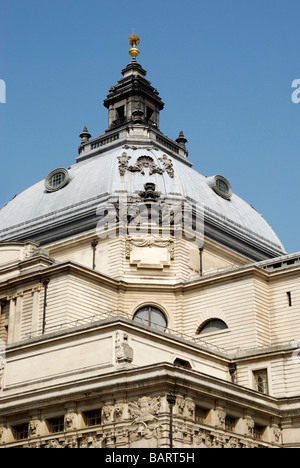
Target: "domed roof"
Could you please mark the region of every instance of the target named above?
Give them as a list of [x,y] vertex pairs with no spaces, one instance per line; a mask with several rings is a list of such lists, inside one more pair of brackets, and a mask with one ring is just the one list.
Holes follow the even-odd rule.
[[194,170],[183,161],[170,155],[156,147],[150,148],[134,147],[128,148],[123,146],[111,149],[102,154],[77,163],[68,170],[68,183],[55,191],[46,190],[44,180],[31,187],[8,203],[0,212],[0,241],[27,239],[49,241],[55,237],[55,232],[61,227],[65,236],[72,234],[80,224],[81,230],[91,226],[90,221],[94,218],[94,226],[97,206],[110,195],[124,192],[135,194],[143,189],[146,182],[154,183],[158,192],[167,197],[176,194],[203,204],[205,209],[205,226],[214,226],[216,235],[227,232],[230,236],[274,254],[283,254],[284,249],[279,239],[267,222],[248,204],[233,193],[230,199],[223,198],[211,187],[211,181]]
[[158,92],[145,77],[146,71],[133,59],[122,72],[123,77],[115,86],[111,87],[104,104],[108,111],[109,126],[105,134],[92,140],[86,126],[80,135],[81,141],[77,163],[68,169],[58,169],[51,173],[46,179],[31,187],[8,203],[0,212],[0,242],[30,240],[46,244],[80,233],[95,229],[99,216],[97,212],[98,207],[115,194],[125,193],[137,196],[148,182],[155,184],[155,190],[160,193],[162,198],[178,196],[204,205],[205,236],[225,246],[254,260],[262,260],[285,253],[283,246],[275,233],[265,220],[248,204],[232,192],[229,182],[222,176],[206,178],[192,169],[192,164],[187,160],[188,152],[185,145],[187,141],[182,131],[176,141],[171,140],[161,133],[159,129],[160,111],[165,107]]

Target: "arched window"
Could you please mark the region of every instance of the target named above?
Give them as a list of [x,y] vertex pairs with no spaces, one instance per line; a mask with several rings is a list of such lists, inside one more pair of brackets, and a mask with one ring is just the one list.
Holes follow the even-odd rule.
[[150,327],[156,329],[160,331],[164,331],[167,327],[167,320],[164,314],[158,308],[151,306],[145,306],[137,311],[135,315],[133,320],[137,322]]
[[203,325],[199,328],[196,334],[199,335],[203,335],[209,333],[211,333],[223,330],[228,329],[228,327],[225,322],[219,319],[212,319],[208,321]]

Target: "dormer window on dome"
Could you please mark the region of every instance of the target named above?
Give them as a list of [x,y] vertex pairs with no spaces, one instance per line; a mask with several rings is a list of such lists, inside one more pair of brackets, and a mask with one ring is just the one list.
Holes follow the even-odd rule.
[[68,169],[60,168],[51,172],[47,177],[45,181],[45,187],[48,192],[54,192],[59,190],[66,186],[69,182],[70,181],[69,174],[67,170]]
[[226,178],[220,175],[215,175],[217,176],[210,177],[207,179],[207,183],[218,195],[227,200],[230,200],[232,196],[232,188],[230,184]]

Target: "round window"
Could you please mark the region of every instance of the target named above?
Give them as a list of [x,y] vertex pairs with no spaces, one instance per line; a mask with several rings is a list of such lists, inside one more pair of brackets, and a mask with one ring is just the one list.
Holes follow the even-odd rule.
[[154,307],[150,306],[145,306],[137,311],[134,317],[134,321],[158,330],[164,332],[167,326],[167,321],[165,315],[158,309]]
[[59,190],[65,186],[69,183],[69,175],[67,170],[65,169],[60,168],[55,170],[50,173],[46,179],[45,184],[46,190],[50,192],[53,192]]
[[211,177],[207,178],[207,182],[210,187],[220,196],[225,199],[229,200],[232,196],[232,188],[229,182],[224,177],[220,175],[218,175]]
[[227,184],[224,180],[218,179],[217,179],[216,183],[217,189],[221,192],[226,195],[229,193],[229,188]]

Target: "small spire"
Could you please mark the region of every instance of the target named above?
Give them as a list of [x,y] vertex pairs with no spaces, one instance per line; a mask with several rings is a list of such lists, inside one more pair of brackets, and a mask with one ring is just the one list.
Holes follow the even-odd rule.
[[92,135],[88,132],[88,130],[86,126],[85,125],[83,130],[79,135],[79,137],[82,139],[81,144],[85,143],[86,142],[90,140],[88,139],[90,139]]
[[176,140],[176,141],[180,147],[184,148],[185,150],[186,148],[186,144],[188,141],[185,137],[183,131],[180,131],[179,137]]
[[129,52],[129,53],[133,60],[131,61],[136,61],[136,59],[140,53],[136,46],[140,43],[140,39],[138,35],[132,34],[129,39],[129,43],[132,47]]

